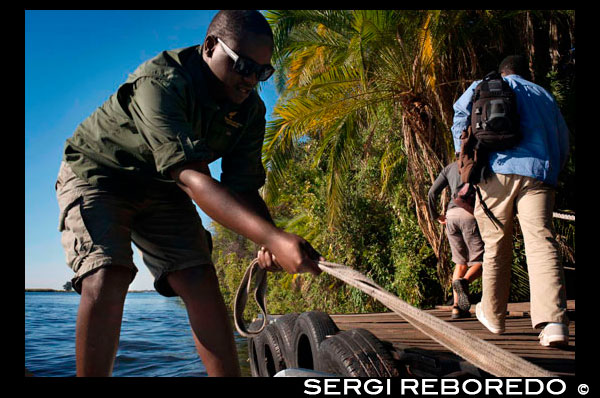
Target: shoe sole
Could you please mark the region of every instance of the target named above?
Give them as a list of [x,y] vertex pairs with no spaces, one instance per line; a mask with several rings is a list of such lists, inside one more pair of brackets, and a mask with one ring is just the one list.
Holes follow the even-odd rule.
[[540,340],[540,344],[543,346],[548,347],[561,347],[568,346],[568,337],[566,337],[562,335],[552,335],[550,336],[545,336]]
[[469,311],[471,306],[471,304],[469,300],[467,292],[465,292],[462,285],[458,279],[452,283],[452,285],[457,294],[457,304],[460,309],[464,311]]

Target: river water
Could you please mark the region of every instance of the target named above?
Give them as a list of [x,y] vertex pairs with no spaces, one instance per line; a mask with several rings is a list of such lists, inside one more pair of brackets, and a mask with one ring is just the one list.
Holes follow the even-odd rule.
[[[113,370],[113,376],[160,377],[207,377],[206,370],[196,351],[185,308],[180,299],[176,297],[164,297],[155,292],[127,293],[124,310],[119,346]],[[44,292],[25,292],[25,367],[36,376],[47,377],[75,377],[75,325],[80,296],[76,293]],[[243,376],[250,376],[246,339],[234,332]]]

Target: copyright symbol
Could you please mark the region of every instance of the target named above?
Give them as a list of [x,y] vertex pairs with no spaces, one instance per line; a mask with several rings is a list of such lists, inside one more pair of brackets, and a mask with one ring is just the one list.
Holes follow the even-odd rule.
[[580,395],[585,395],[589,393],[589,386],[586,384],[580,384],[578,387],[578,391]]

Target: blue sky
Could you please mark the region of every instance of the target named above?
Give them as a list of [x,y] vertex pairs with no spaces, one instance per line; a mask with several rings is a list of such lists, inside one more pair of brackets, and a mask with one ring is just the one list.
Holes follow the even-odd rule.
[[[58,210],[54,187],[62,156],[64,142],[81,122],[109,97],[138,65],[164,50],[185,47],[201,43],[211,20],[217,10],[171,11],[167,10],[105,11],[27,10],[25,14],[25,288],[60,288],[71,278],[73,273],[66,264],[58,230]],[[130,289],[153,289],[153,280],[135,249],[134,261],[139,271]],[[267,107],[267,120],[275,104],[277,96],[271,79],[262,88],[261,95]],[[210,165],[213,177],[220,176],[220,160]],[[211,220],[200,211],[206,228]]]

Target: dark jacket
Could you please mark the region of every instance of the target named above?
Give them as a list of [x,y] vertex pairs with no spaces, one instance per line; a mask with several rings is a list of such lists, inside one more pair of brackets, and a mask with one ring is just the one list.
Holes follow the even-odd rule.
[[[449,186],[451,191],[451,198],[454,198],[462,185],[458,168],[458,163],[455,161],[444,168],[440,173],[431,187],[428,193],[428,209],[433,219],[437,219],[440,215],[437,209],[437,204],[438,198],[445,187]],[[458,206],[451,200],[448,205],[447,211]]]

